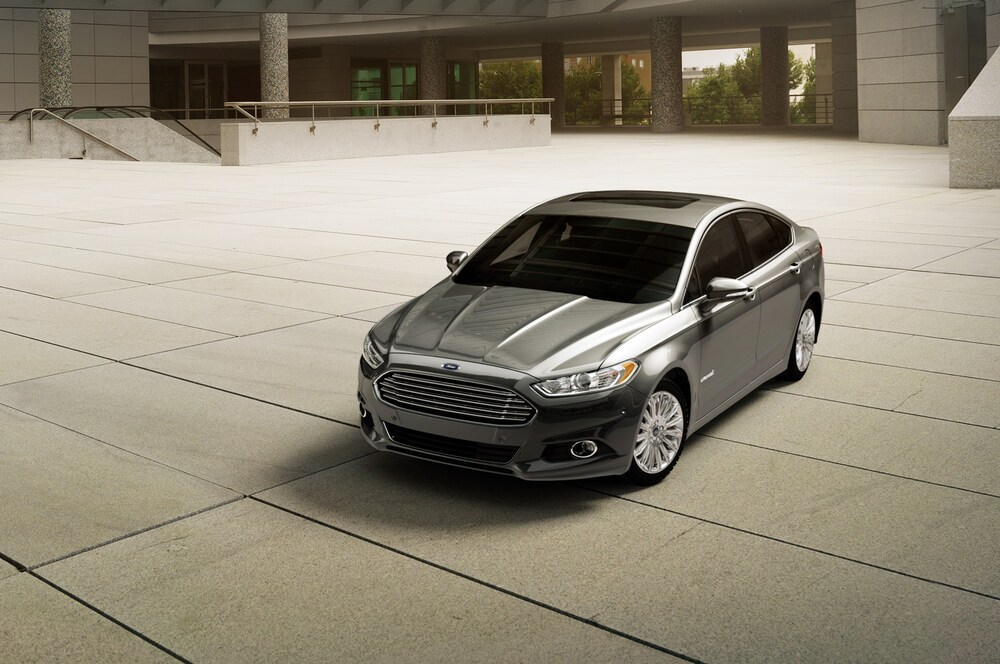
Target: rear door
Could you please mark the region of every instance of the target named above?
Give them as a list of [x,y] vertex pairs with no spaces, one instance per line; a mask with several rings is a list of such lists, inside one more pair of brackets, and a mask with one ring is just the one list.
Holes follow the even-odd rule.
[[760,322],[756,346],[757,367],[755,376],[760,376],[777,365],[786,363],[791,336],[795,330],[801,307],[799,281],[797,270],[799,258],[793,248],[791,228],[784,222],[774,217],[755,211],[741,211],[733,214],[737,229],[743,237],[752,268],[743,281],[755,288],[760,305]]

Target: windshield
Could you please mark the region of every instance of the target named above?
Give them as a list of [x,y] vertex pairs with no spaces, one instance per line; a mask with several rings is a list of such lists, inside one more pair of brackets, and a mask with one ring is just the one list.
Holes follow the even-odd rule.
[[661,223],[624,219],[559,215],[526,215],[511,222],[481,248],[454,277],[456,283],[487,286],[500,285],[577,294],[597,299],[631,303],[662,302],[674,293],[682,266],[694,229]]

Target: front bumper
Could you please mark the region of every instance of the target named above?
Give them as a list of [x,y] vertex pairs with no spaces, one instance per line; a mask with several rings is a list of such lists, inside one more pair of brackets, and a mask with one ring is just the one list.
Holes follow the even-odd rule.
[[[462,362],[462,378],[513,389],[538,411],[526,424],[514,426],[495,426],[429,415],[393,406],[381,400],[376,393],[375,380],[388,371],[438,372],[443,376],[454,376],[441,372],[441,358],[407,356],[387,362],[376,372],[360,361],[358,397],[362,413],[361,426],[365,438],[373,448],[447,464],[533,480],[564,480],[623,474],[631,463],[636,431],[646,396],[627,386],[606,392],[574,397],[546,398],[529,387],[536,379],[521,373],[490,366]],[[598,453],[588,459],[576,459],[569,454],[569,445],[583,439],[598,443]]]

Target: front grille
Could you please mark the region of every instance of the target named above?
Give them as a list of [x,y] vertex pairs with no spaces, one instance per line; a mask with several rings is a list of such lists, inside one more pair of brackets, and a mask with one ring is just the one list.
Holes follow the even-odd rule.
[[498,425],[517,425],[526,423],[533,417],[535,410],[526,400],[511,390],[484,383],[428,374],[394,371],[379,378],[376,384],[379,397],[389,405],[429,415],[446,417],[475,423]]
[[502,464],[510,462],[519,448],[482,443],[477,443],[416,431],[385,422],[386,431],[391,440],[405,446],[439,454],[462,458]]

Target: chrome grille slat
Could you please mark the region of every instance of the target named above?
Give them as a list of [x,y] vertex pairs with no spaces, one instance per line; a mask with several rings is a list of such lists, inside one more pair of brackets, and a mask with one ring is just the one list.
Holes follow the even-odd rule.
[[509,395],[517,396],[508,390],[483,384],[479,384],[464,380],[453,380],[449,381],[436,379],[432,377],[424,378],[415,374],[403,374],[395,371],[392,375],[394,381],[407,384],[423,387],[430,385],[438,385],[448,389],[453,389],[457,386],[466,391],[488,394]]
[[435,416],[446,416],[454,419],[485,424],[515,425],[526,423],[535,415],[535,408],[513,390],[468,380],[413,372],[391,371],[377,379],[376,384],[378,397],[387,404],[403,409]]
[[404,404],[412,408],[425,408],[441,412],[450,413],[459,412],[473,416],[481,415],[514,421],[523,419],[525,415],[530,415],[530,411],[523,410],[515,411],[511,409],[504,410],[488,409],[476,408],[455,403],[438,405],[433,401],[413,397],[409,398],[402,398],[390,389],[382,389],[382,394],[386,399],[395,398],[400,405]]
[[[439,387],[419,387],[415,385],[402,383],[398,381],[393,381],[392,388],[402,394],[408,394],[413,393],[422,395],[429,394],[439,396],[443,399],[458,399],[453,396],[454,391]],[[523,403],[521,399],[513,395],[508,395],[503,397],[497,396],[485,396],[479,395],[471,396],[465,395],[461,400],[473,399],[480,403],[488,404],[493,403],[500,407],[517,403]]]

